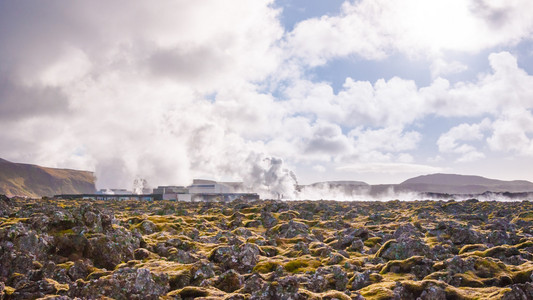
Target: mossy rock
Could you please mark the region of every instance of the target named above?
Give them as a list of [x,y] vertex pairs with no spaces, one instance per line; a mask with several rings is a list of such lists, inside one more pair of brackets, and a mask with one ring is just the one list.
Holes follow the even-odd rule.
[[321,294],[322,300],[351,300],[351,297],[350,297],[344,293],[339,291],[328,291]]
[[182,271],[168,272],[169,285],[172,290],[180,289],[190,284],[191,278],[191,274],[189,270],[180,270]]
[[315,260],[299,259],[295,259],[284,264],[284,269],[288,272],[293,273],[297,273],[309,271],[315,271],[317,267],[321,266],[322,265],[320,261]]
[[450,274],[446,271],[437,271],[430,274],[423,278],[423,280],[443,280],[443,278],[447,278],[449,275]]
[[280,213],[278,217],[278,219],[288,221],[288,220],[292,220],[298,218],[300,214],[298,212],[290,210],[291,211],[285,211]]
[[67,261],[67,262],[59,264],[57,264],[57,267],[64,269],[67,271],[74,265],[74,262],[72,261]]
[[284,266],[285,270],[292,273],[297,273],[299,269],[308,267],[309,265],[309,263],[307,261],[303,260],[297,260],[299,259],[288,262]]
[[464,273],[460,273],[453,275],[454,281],[458,282],[460,287],[471,287],[476,288],[485,286],[482,280],[471,271],[468,271]]
[[491,278],[495,277],[499,275],[506,274],[508,273],[508,269],[506,265],[502,262],[496,259],[488,258],[480,258],[476,260],[475,265],[475,271],[476,275],[482,278]]
[[522,283],[529,282],[533,273],[533,262],[531,262],[515,267],[519,270],[514,271],[512,274],[512,279],[514,283]]
[[108,271],[100,270],[101,269],[94,271],[89,274],[86,279],[87,280],[91,280],[98,279],[103,277],[108,276],[112,274],[112,271]]
[[384,274],[391,271],[397,273],[405,273],[410,272],[412,268],[416,265],[418,265],[426,263],[431,263],[431,261],[422,256],[414,256],[404,260],[394,260],[387,262],[387,264],[381,269],[380,274]]
[[460,255],[468,252],[477,251],[483,251],[489,248],[486,245],[482,244],[469,244],[462,247],[459,252]]
[[273,261],[262,261],[264,262],[260,262],[253,268],[253,272],[264,273],[269,273],[275,271],[280,264],[280,263]]
[[394,295],[392,289],[396,286],[395,282],[384,282],[372,284],[359,290],[360,294],[367,300],[388,300],[393,299]]
[[364,245],[370,248],[374,246],[382,241],[382,238],[380,237],[371,237],[364,241]]
[[260,250],[263,252],[261,254],[267,257],[273,257],[279,254],[280,252],[278,248],[273,246],[260,246]]
[[4,293],[9,296],[13,294],[14,293],[16,289],[12,287],[8,286],[5,286],[4,289]]
[[382,245],[379,250],[375,253],[374,257],[381,257],[381,255],[393,244],[398,242],[394,239],[390,239],[392,240],[389,240]]
[[533,211],[526,211],[521,213],[515,218],[517,219],[525,221],[533,221]]
[[192,286],[188,286],[181,289],[172,291],[172,292],[166,294],[167,297],[174,297],[179,295],[181,299],[192,299],[202,297],[225,297],[226,293],[215,288],[209,288]]

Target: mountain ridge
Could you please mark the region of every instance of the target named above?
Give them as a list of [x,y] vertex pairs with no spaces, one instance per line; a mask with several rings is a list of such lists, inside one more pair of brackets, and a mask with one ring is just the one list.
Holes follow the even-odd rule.
[[[396,192],[438,193],[459,194],[481,194],[487,192],[494,192],[498,193],[505,192],[517,193],[528,192],[533,192],[533,182],[522,180],[513,180],[509,181],[493,179],[475,175],[448,174],[440,173],[434,173],[410,178],[398,184],[374,184],[370,185],[360,181],[353,181],[361,184],[352,184],[353,190],[362,191],[361,188],[372,196],[392,190]],[[318,182],[305,186],[316,187],[323,187],[332,186],[326,181],[324,182]],[[350,181],[343,181],[346,191],[349,191]]]
[[[436,173],[432,174],[423,175],[411,178],[404,181],[399,184],[427,183],[432,184],[459,185],[470,185],[477,184],[481,185],[506,184],[533,184],[532,182],[524,180],[509,180],[511,181],[487,178],[482,176],[474,175],[451,174],[443,173]],[[435,183],[436,180],[442,183]]]
[[94,174],[89,171],[83,171],[70,169],[54,168],[50,168],[32,164],[18,163],[14,163],[0,158],[0,194],[4,194],[10,197],[17,196],[36,198],[58,194],[65,194],[92,193],[96,192]]

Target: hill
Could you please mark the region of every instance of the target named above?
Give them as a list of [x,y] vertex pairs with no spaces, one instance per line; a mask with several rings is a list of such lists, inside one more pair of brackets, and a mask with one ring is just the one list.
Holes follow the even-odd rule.
[[442,174],[433,174],[420,176],[409,179],[397,185],[396,189],[420,192],[441,193],[474,194],[488,192],[529,192],[533,191],[533,183],[528,181],[521,180],[507,181],[491,179],[479,176],[448,174]]
[[60,169],[43,167],[36,165],[17,163],[10,162],[0,158],[0,194],[4,194],[8,196],[22,196],[36,198],[44,196],[51,196],[59,194],[93,193],[96,191],[95,184],[95,178],[92,172],[66,169]]

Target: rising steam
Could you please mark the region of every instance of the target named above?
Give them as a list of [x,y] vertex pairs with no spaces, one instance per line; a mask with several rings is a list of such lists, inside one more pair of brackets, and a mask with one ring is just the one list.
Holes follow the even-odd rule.
[[273,157],[267,157],[261,154],[252,154],[247,158],[248,172],[243,177],[243,183],[246,189],[259,193],[263,198],[286,199],[294,199],[296,195],[296,189],[298,182],[294,172],[285,167],[282,159]]

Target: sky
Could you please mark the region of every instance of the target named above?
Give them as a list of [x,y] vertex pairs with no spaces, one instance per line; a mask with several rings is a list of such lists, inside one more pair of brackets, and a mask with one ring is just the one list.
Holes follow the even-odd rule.
[[372,183],[398,183],[410,177],[432,173],[459,173],[506,180],[518,179],[533,180],[533,1],[527,0],[365,0],[350,1],[284,0],[119,1],[0,0],[0,157],[16,162],[95,171],[98,188],[130,187],[135,178],[144,178],[152,185],[187,185],[195,178],[245,182],[248,186],[283,190],[295,182],[302,184],[331,180],[357,180]]

